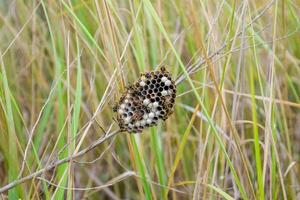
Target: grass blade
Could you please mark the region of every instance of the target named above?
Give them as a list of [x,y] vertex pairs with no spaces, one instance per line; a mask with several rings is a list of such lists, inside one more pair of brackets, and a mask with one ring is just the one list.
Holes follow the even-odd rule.
[[145,197],[147,200],[151,200],[152,198],[150,186],[147,180],[146,170],[147,172],[147,170],[142,159],[138,145],[135,137],[138,137],[138,135],[135,135],[131,134],[130,137],[131,143],[132,141],[133,150],[135,158],[136,165],[139,171],[139,173],[141,176],[142,181],[143,185],[143,188],[145,193]]
[[[15,129],[15,125],[12,106],[12,103],[10,95],[10,90],[8,81],[4,64],[2,58],[1,60],[1,73],[0,80],[1,80],[4,93],[4,97],[2,99],[5,103],[5,107],[4,109],[6,114],[5,116],[6,120],[6,124],[8,136],[8,155],[7,153],[6,158],[8,165],[8,181],[11,182],[17,178],[19,169],[18,146],[16,144],[18,140]],[[22,191],[21,186],[19,186],[8,191],[8,198],[11,199],[15,199],[22,198]]]
[[[157,135],[161,132],[158,132],[156,128],[151,128],[150,134],[151,140],[152,152],[154,152],[155,158],[155,162],[159,184],[164,185],[166,185],[166,174],[164,166],[163,150],[162,145],[162,141],[160,135]],[[160,197],[163,199],[166,193],[166,189],[163,187],[161,187],[161,193]]]

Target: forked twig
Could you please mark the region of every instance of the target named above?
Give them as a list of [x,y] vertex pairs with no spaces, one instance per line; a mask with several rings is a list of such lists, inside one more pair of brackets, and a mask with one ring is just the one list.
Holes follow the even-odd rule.
[[60,165],[68,162],[84,155],[95,148],[96,147],[101,144],[117,135],[118,133],[122,133],[121,132],[120,130],[117,130],[110,133],[111,134],[106,134],[90,145],[84,149],[73,155],[60,160],[56,161],[41,169],[29,175],[22,178],[16,180],[8,184],[1,188],[0,189],[0,194],[11,189],[12,188],[20,184],[39,176],[48,171]]

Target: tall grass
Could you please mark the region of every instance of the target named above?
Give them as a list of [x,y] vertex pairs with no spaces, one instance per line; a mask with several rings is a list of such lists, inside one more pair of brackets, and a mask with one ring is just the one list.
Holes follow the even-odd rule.
[[174,114],[156,127],[148,129],[139,135],[123,133],[80,157],[21,184],[1,194],[2,199],[213,199],[300,199],[300,150],[299,146],[300,136],[300,85],[299,81],[300,71],[300,2],[296,0],[223,1],[184,1],[140,0],[125,1],[63,0],[59,1],[41,0],[19,1],[0,1],[0,109],[0,187],[33,173],[57,161],[75,154],[102,136],[118,129],[111,109],[128,84],[132,83],[141,73],[165,66],[177,82],[177,96]]

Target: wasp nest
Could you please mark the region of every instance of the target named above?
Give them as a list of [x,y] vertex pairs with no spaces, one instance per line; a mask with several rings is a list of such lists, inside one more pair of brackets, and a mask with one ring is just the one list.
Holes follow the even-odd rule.
[[164,68],[159,69],[161,70],[149,72],[142,74],[140,78],[135,82],[126,88],[126,90],[121,97],[119,101],[114,108],[114,110],[117,114],[117,121],[121,130],[126,131],[133,133],[138,133],[143,131],[147,127],[156,126],[159,120],[160,119],[165,120],[172,114],[175,100],[176,96],[176,86],[174,82],[171,78],[171,74]]

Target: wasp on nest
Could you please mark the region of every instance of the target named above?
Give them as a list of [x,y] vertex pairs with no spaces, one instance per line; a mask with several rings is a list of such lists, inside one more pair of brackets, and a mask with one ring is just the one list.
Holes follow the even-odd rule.
[[174,81],[171,79],[171,74],[163,67],[158,70],[149,72],[142,74],[139,79],[132,84],[128,86],[118,102],[117,102],[115,107],[112,110],[118,114],[116,118],[121,131],[126,131],[132,133],[138,133],[142,132],[145,128],[149,127],[156,126],[159,120],[159,119],[166,120],[173,112],[174,105],[176,96],[176,86]]

